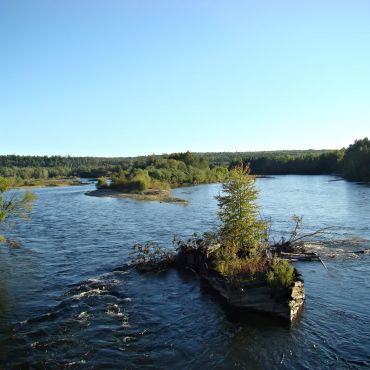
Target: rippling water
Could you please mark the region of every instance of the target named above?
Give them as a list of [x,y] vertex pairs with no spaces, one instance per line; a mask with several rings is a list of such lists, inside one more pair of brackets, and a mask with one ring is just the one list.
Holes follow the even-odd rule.
[[[291,327],[263,315],[249,314],[236,318],[190,273],[171,271],[159,274],[140,274],[128,268],[130,248],[135,242],[156,241],[170,248],[174,233],[186,238],[194,232],[203,232],[217,227],[217,204],[213,197],[220,191],[220,185],[203,185],[190,188],[175,189],[175,195],[189,200],[189,206],[122,199],[98,198],[83,195],[93,186],[35,189],[38,197],[30,222],[12,230],[13,236],[22,242],[22,248],[9,250],[3,247],[0,254],[0,330],[0,365],[10,368],[29,367],[115,368],[218,368],[222,369],[237,368],[257,369],[286,368],[292,369],[351,368],[370,368],[370,255],[343,255],[325,259],[328,271],[319,263],[301,263],[297,265],[305,280],[307,299],[302,319]],[[355,237],[370,240],[370,187],[341,181],[325,176],[283,176],[270,179],[258,179],[263,216],[272,220],[272,233],[278,238],[290,228],[292,214],[303,215],[305,230],[310,231],[327,226],[338,226],[333,237],[337,240]],[[355,245],[328,242],[325,247],[331,250],[359,247]],[[369,242],[365,241],[360,246],[370,248]]]

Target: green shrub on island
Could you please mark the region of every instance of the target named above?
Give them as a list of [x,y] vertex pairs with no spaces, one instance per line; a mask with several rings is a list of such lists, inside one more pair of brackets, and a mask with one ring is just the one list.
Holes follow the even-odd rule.
[[141,173],[138,173],[132,177],[127,181],[127,187],[129,192],[139,191],[140,192],[148,190],[151,184],[151,180],[150,177],[145,171],[141,171]]
[[267,247],[267,230],[268,226],[267,222],[259,219],[259,207],[257,203],[258,191],[255,186],[255,177],[250,175],[250,167],[240,164],[230,171],[229,176],[222,185],[222,193],[216,197],[219,207],[219,216],[221,223],[219,234],[221,247],[214,254],[214,265],[215,269],[227,278],[235,278],[241,275],[247,276],[249,279],[254,278],[257,273],[262,273],[266,271],[267,261],[264,252]]
[[[258,191],[255,185],[255,177],[251,175],[249,167],[241,164],[230,170],[229,175],[223,184],[221,194],[217,196],[221,225],[218,231],[204,234],[203,238],[196,234],[186,242],[174,237],[174,243],[178,252],[178,256],[191,250],[195,251],[206,246],[212,246],[207,252],[206,263],[212,270],[217,272],[232,285],[239,286],[252,281],[270,285],[272,289],[285,289],[289,287],[295,278],[295,269],[286,261],[279,260],[276,256],[272,261],[268,257],[266,252],[269,247],[268,238],[268,223],[259,217],[259,207],[257,203]],[[136,264],[144,267],[153,268],[159,265],[167,265],[174,260],[173,253],[167,254],[166,249],[162,249],[152,242],[145,245],[138,244],[134,246]],[[152,187],[167,184],[162,182],[153,185],[153,180],[146,169],[140,169],[129,172],[122,173],[112,179],[113,186],[120,186],[124,188],[139,191]]]
[[219,217],[221,221],[220,235],[222,248],[229,253],[243,257],[249,257],[262,252],[267,248],[267,237],[268,223],[259,218],[259,206],[257,203],[258,191],[255,185],[255,177],[250,174],[250,167],[240,164],[230,171],[229,176],[222,185],[222,194],[216,196],[219,207]]
[[103,177],[99,177],[96,185],[97,189],[103,189],[108,187],[108,183],[107,178],[102,176]]
[[[150,189],[161,190],[168,190],[172,187],[197,184],[209,183],[222,181],[228,176],[228,169],[225,167],[216,167],[210,168],[206,159],[188,152],[186,153],[180,153],[166,159],[153,157],[151,156],[136,162],[124,170],[120,170],[112,174],[112,180],[110,188],[128,192],[143,192]],[[182,160],[175,158],[182,158]]]
[[283,260],[276,257],[273,260],[270,271],[267,274],[267,280],[271,287],[276,290],[283,289],[289,287],[292,283],[294,279],[295,275],[295,271],[293,267],[289,264],[287,260]]
[[149,175],[147,171],[139,169],[128,174],[120,173],[117,175],[112,177],[112,181],[110,187],[110,188],[127,192],[143,192],[151,188],[155,185],[159,186],[159,182],[153,182]]
[[213,255],[213,261],[214,269],[230,281],[237,284],[253,280],[267,281],[271,287],[282,289],[289,287],[295,276],[295,271],[287,261],[283,261],[275,257],[272,262],[267,258],[266,251],[269,247],[268,240],[268,223],[259,218],[259,207],[257,203],[258,191],[255,186],[255,177],[250,175],[250,167],[240,164],[231,170],[228,179],[223,183],[222,194],[216,197],[219,203],[219,217],[221,221],[221,226],[219,232],[219,238],[220,246]]
[[233,256],[232,258],[228,259],[224,257],[220,259],[216,258],[214,261],[214,266],[215,270],[228,279],[236,283],[239,283],[258,279],[259,280],[265,280],[267,270],[269,266],[269,262],[264,254],[257,254],[249,257],[241,258]]

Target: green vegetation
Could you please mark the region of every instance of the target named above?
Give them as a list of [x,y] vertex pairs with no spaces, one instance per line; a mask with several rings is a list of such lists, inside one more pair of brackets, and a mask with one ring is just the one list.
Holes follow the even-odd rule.
[[14,242],[6,238],[3,234],[5,227],[14,225],[17,220],[22,219],[27,219],[32,209],[33,204],[35,199],[34,193],[27,191],[23,195],[17,194],[13,194],[5,193],[12,189],[9,180],[0,177],[0,243],[7,242],[10,246],[14,245]]
[[232,254],[245,257],[249,257],[257,254],[266,243],[267,235],[267,223],[259,219],[259,207],[257,203],[258,191],[255,186],[255,177],[250,175],[250,171],[248,166],[239,165],[231,170],[228,178],[222,185],[223,194],[216,197],[220,208],[219,217],[222,223],[220,231],[220,237],[222,245],[222,249],[226,255]]
[[0,176],[19,179],[43,179],[63,177],[77,177],[96,178],[116,171],[123,165],[127,165],[132,160],[121,158],[106,158],[58,156],[30,156],[4,155],[0,157]]
[[165,203],[172,203],[184,205],[188,204],[187,200],[171,196],[171,191],[164,189],[149,189],[145,191],[141,192],[122,192],[122,191],[109,188],[102,188],[94,191],[87,192],[86,195],[100,197],[125,198],[143,201],[157,201]]
[[[175,186],[187,184],[197,184],[223,181],[227,172],[225,168],[232,168],[242,161],[250,166],[252,174],[265,175],[292,174],[340,174],[349,180],[370,181],[369,167],[369,140],[365,138],[356,142],[346,149],[334,150],[326,150],[239,152],[232,153],[228,152],[195,154],[190,152],[170,154],[144,156],[128,158],[122,157],[113,158],[56,156],[28,156],[6,155],[0,156],[0,176],[13,179],[19,182],[23,180],[37,179],[44,180],[57,178],[78,177],[94,178],[103,177],[123,177],[122,175],[130,177],[133,170],[138,169],[146,170],[151,178]],[[140,179],[138,186],[146,186]]]
[[264,279],[268,265],[268,262],[264,252],[268,246],[267,241],[267,222],[259,219],[259,207],[257,203],[258,191],[255,186],[255,177],[250,175],[250,171],[249,167],[240,164],[231,170],[228,178],[223,184],[223,193],[215,198],[218,200],[220,210],[219,215],[221,221],[221,225],[219,233],[220,247],[214,254],[214,261],[215,269],[226,277],[232,280],[239,280],[243,277],[248,279],[252,279],[262,274]]
[[293,282],[295,275],[295,269],[286,262],[275,257],[272,262],[267,258],[266,251],[269,247],[268,240],[268,223],[259,218],[259,207],[257,203],[258,191],[255,186],[255,177],[250,175],[250,169],[240,164],[230,171],[228,179],[223,183],[223,194],[216,197],[220,208],[219,215],[221,222],[219,237],[220,246],[213,255],[214,268],[222,275],[232,282],[237,284],[256,279],[268,282],[272,289],[276,290],[288,288]]
[[186,153],[171,154],[168,158],[159,158],[154,156],[150,156],[134,162],[131,166],[112,175],[112,182],[109,188],[130,192],[142,192],[151,189],[158,189],[167,190],[173,187],[196,184],[209,183],[223,181],[227,175],[228,171],[226,167],[215,166],[211,169],[206,158],[187,152]]
[[362,140],[356,140],[354,144],[350,145],[346,151],[343,160],[343,173],[344,177],[350,180],[365,181],[370,181],[370,142],[367,137]]
[[[264,151],[257,151],[235,152],[214,152],[202,153],[208,160],[211,165],[229,166],[231,162],[239,163],[248,159],[255,159],[264,158],[268,159],[279,158],[284,158],[289,161],[298,158],[310,157],[315,158],[319,157],[320,155],[330,153],[337,150],[314,150],[286,150]],[[253,174],[253,169],[251,171]]]
[[[344,154],[344,150],[336,150],[322,153],[318,152],[309,152],[297,153],[293,155],[284,153],[274,152],[262,156],[256,155],[252,155],[244,157],[242,159],[244,163],[249,163],[252,173],[262,175],[278,175],[293,174],[312,175],[331,174],[336,172],[339,173],[341,169],[341,165]],[[231,166],[235,165],[238,162],[231,162]]]
[[99,177],[96,185],[97,189],[103,189],[108,187],[108,182],[107,178],[102,176],[103,177]]
[[12,187],[20,188],[24,187],[26,188],[35,187],[53,187],[64,186],[81,185],[80,179],[78,178],[61,178],[39,179],[19,179],[9,178],[11,179],[7,179],[12,182]]
[[270,271],[267,274],[267,280],[272,288],[277,290],[286,288],[290,286],[294,280],[295,272],[293,267],[289,265],[288,261],[279,259],[276,256],[273,260]]
[[222,275],[232,281],[238,283],[244,281],[248,281],[253,280],[258,278],[263,280],[265,278],[269,265],[268,261],[263,254],[256,254],[245,258],[241,258],[233,256],[226,260],[224,253],[223,255],[216,254],[216,258],[214,261],[215,265],[215,269]]

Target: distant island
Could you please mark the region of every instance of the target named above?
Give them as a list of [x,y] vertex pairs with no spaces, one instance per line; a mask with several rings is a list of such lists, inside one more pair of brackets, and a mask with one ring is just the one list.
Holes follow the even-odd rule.
[[112,174],[110,180],[103,176],[98,178],[97,186],[97,190],[85,194],[95,196],[123,197],[140,200],[155,200],[163,202],[172,203],[187,204],[188,203],[184,200],[170,196],[171,188],[196,184],[211,183],[224,181],[228,174],[228,168],[221,166],[210,166],[206,157],[187,152],[183,153],[172,154],[167,158],[159,158],[151,155],[140,162],[135,162],[131,165]]
[[165,203],[172,203],[177,204],[186,205],[189,203],[185,200],[180,198],[174,197],[171,194],[171,190],[163,189],[150,189],[143,191],[137,191],[131,192],[123,191],[107,188],[99,188],[99,189],[85,193],[86,195],[100,197],[123,198],[127,198],[136,200],[151,201],[157,201]]

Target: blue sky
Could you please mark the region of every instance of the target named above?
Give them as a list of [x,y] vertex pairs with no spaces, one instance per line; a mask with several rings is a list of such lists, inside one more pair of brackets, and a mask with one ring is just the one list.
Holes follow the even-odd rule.
[[370,2],[354,0],[265,1],[261,0],[210,1],[72,0],[55,1],[23,0],[0,0],[0,153],[122,156],[183,151],[242,151],[255,150],[339,148],[370,134]]

